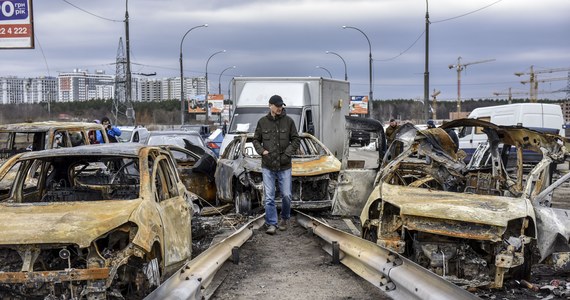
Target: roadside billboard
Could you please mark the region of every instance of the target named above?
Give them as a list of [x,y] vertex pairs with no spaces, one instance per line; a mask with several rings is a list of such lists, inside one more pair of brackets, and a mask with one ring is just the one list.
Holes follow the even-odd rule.
[[352,115],[366,115],[368,112],[368,96],[350,96],[349,109],[349,114]]
[[[220,114],[224,107],[223,100],[224,102],[224,95],[218,94],[208,94],[208,104],[210,109],[209,114]],[[200,95],[195,97],[197,98],[189,100],[188,111],[190,113],[203,114],[206,112],[205,103],[204,98],[205,100],[205,95]]]
[[32,5],[32,0],[0,0],[0,49],[33,49],[34,47],[33,22]]

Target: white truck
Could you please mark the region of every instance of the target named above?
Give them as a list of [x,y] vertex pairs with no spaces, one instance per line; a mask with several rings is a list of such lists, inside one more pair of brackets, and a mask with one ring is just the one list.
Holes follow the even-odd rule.
[[254,132],[258,120],[269,112],[268,101],[271,96],[276,94],[282,97],[286,106],[286,114],[293,119],[299,132],[309,132],[326,145],[333,154],[338,158],[342,156],[345,131],[345,116],[349,114],[349,83],[345,81],[329,79],[318,77],[234,77],[232,84],[232,98],[234,105],[228,132],[224,138],[220,151],[221,154],[236,133]]

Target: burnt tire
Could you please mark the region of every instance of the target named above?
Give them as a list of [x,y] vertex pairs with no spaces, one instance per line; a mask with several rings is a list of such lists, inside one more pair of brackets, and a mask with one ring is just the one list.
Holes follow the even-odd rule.
[[362,238],[364,239],[372,242],[375,243],[377,242],[377,228],[373,226],[369,226],[371,227],[363,227],[362,230]]
[[250,194],[246,191],[239,191],[238,189],[234,189],[234,200],[236,213],[237,213],[248,216],[252,214],[252,202]]

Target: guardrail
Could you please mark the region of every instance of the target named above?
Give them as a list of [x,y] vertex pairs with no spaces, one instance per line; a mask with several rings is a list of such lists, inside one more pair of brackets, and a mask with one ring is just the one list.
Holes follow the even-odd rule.
[[334,263],[342,263],[358,275],[384,291],[389,296],[395,299],[421,299],[428,300],[435,299],[440,300],[481,299],[476,296],[464,290],[448,281],[418,265],[410,260],[370,242],[350,234],[333,228],[307,215],[297,211],[297,222],[327,243],[322,248],[331,255]]
[[254,230],[260,228],[264,223],[264,219],[265,213],[245,225],[228,237],[208,249],[186,264],[160,286],[144,299],[152,300],[157,299],[181,300],[184,299],[192,299],[199,300],[203,299],[202,290],[206,288],[211,282],[218,269],[221,268],[225,261],[233,255],[235,247],[239,247],[252,236]]
[[[450,300],[475,299],[479,298],[405,258],[373,243],[350,234],[333,228],[307,215],[297,211],[297,222],[327,243],[322,248],[331,255],[334,262],[343,264],[361,277],[382,290],[389,296],[394,299]],[[226,260],[234,255],[235,248],[238,248],[250,238],[255,230],[264,225],[264,214],[248,223],[231,235],[208,249],[186,264],[160,286],[144,299],[150,300],[159,299],[179,300],[186,299],[203,300],[202,292],[208,287],[216,273]]]

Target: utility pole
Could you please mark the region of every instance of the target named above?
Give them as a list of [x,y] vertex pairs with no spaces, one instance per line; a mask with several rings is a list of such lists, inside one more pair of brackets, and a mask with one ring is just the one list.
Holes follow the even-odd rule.
[[[429,21],[428,0],[426,0],[425,30],[426,34],[425,35],[425,60],[424,83],[424,117],[426,124],[429,117],[429,26],[430,22]],[[434,109],[433,115],[435,115],[435,107]],[[435,96],[434,99],[435,102]]]
[[488,62],[495,61],[495,59],[490,59],[472,62],[466,63],[462,63],[461,60],[462,56],[459,56],[457,60],[457,64],[454,65],[452,64],[448,66],[450,70],[451,69],[455,68],[457,71],[457,114],[461,113],[461,87],[460,89],[461,83],[461,73],[466,67],[470,65]]
[[129,27],[128,1],[128,0],[126,0],[125,21],[125,26],[126,48],[126,110],[125,114],[127,118],[127,125],[131,126],[135,124],[135,112],[132,103],[132,85],[131,87],[132,82],[130,64],[131,64],[130,59],[130,50]]
[[130,64],[130,52],[129,29],[128,0],[126,0],[125,23],[126,54],[123,48],[122,38],[120,37],[116,60],[115,93],[115,99],[114,97],[112,112],[115,124],[119,124],[123,123],[120,117],[124,115],[126,118],[126,125],[134,125],[135,121],[135,112],[132,103],[132,88],[131,86],[132,82]]

